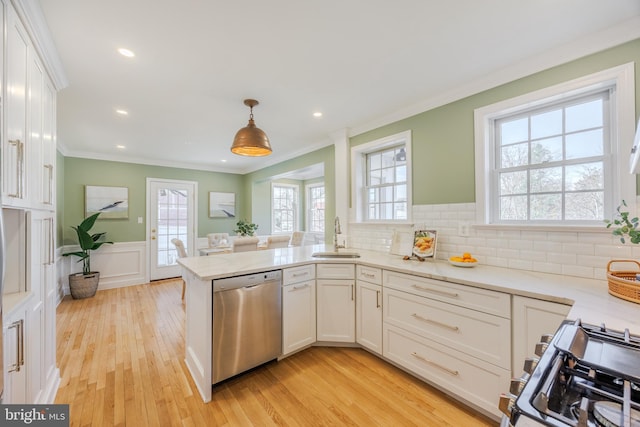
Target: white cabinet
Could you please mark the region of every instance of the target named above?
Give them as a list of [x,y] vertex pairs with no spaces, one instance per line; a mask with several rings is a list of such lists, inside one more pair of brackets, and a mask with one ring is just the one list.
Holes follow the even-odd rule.
[[512,358],[513,364],[512,369],[512,373],[514,377],[521,375],[525,358],[533,356],[534,354],[535,345],[540,341],[542,335],[549,334],[554,334],[562,322],[566,317],[571,307],[567,305],[519,296],[513,296],[512,301],[513,320],[512,318],[513,342]]
[[[5,73],[0,80],[4,84],[1,89],[2,124],[0,150],[1,192],[6,234],[6,269],[4,294],[6,345],[4,367],[9,391],[5,403],[53,403],[59,381],[59,372],[56,366],[56,315],[55,230],[55,207],[56,111],[56,88],[44,63],[35,46],[46,49],[41,40],[34,43],[30,36],[39,37],[29,13],[21,3],[0,0],[0,22],[3,26],[4,41],[0,55],[1,70]],[[18,355],[20,370],[15,370]]]
[[29,350],[27,363],[29,367],[29,389],[28,402],[47,403],[53,399],[52,393],[59,374],[56,365],[56,319],[55,315],[56,303],[55,246],[55,233],[54,212],[34,210],[30,212],[30,234],[31,238],[30,251],[31,276],[30,285],[34,298],[30,313],[28,334],[29,338]]
[[2,145],[3,150],[2,157],[2,197],[4,205],[17,206],[26,206],[26,171],[27,161],[26,157],[27,129],[27,93],[30,43],[26,30],[12,7],[8,7],[7,11],[6,48],[6,92],[4,109],[5,119],[5,134]]
[[24,306],[28,304],[30,299],[28,299],[23,303],[17,307],[10,313],[6,313],[3,320],[4,338],[4,391],[3,404],[14,404],[27,402],[27,369],[25,357],[26,343],[25,329],[28,325],[28,308]]
[[355,342],[355,266],[351,264],[318,264],[316,272],[317,276],[316,284],[317,302],[317,340],[327,342]]
[[283,275],[282,312],[283,322],[283,355],[287,355],[314,343],[316,339],[316,297],[315,274],[315,264],[283,269]]
[[383,356],[443,389],[475,405],[490,414],[499,415],[498,400],[500,393],[507,389],[511,373],[511,311],[509,295],[489,290],[384,270],[383,275]]
[[6,57],[6,92],[4,109],[5,119],[5,136],[2,141],[2,201],[5,206],[26,207],[54,210],[55,182],[54,170],[56,150],[55,126],[56,114],[56,90],[30,40],[27,31],[12,7],[7,7]]
[[356,342],[368,349],[378,354],[382,355],[382,285],[382,269],[358,265],[356,269]]

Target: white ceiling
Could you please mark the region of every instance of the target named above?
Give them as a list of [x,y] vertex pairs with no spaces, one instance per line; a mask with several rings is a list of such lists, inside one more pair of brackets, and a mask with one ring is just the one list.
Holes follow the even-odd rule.
[[[501,0],[324,0],[316,3],[290,0],[257,1],[153,0],[39,0],[70,85],[58,94],[58,143],[65,155],[243,173],[261,168],[332,143],[331,135],[346,128],[357,133],[554,65],[640,36],[640,0],[545,0],[527,1]],[[228,151],[236,131],[247,124],[249,109],[242,104],[245,98],[257,98],[261,104],[254,108],[255,123],[269,135],[274,153],[266,158],[245,158]],[[137,55],[130,60],[116,53],[121,46],[132,50]],[[117,107],[130,111],[127,117],[117,116]],[[324,114],[319,120],[311,115],[317,110]]]

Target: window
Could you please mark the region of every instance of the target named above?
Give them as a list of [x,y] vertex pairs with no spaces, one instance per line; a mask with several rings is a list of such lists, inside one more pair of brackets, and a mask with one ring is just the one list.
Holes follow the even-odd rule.
[[272,187],[272,233],[276,234],[281,233],[290,233],[296,230],[297,226],[298,208],[298,186],[282,184],[274,184]]
[[352,169],[354,173],[353,181],[355,187],[353,193],[356,198],[353,203],[356,208],[356,220],[373,222],[378,221],[392,221],[397,222],[410,220],[411,199],[410,172],[411,157],[410,149],[411,145],[410,132],[407,131],[352,148]]
[[[602,225],[602,220],[610,215],[622,198],[635,196],[634,179],[629,179],[628,168],[623,166],[628,160],[626,118],[627,100],[620,87],[624,80],[617,77],[624,67],[604,72],[480,109],[476,111],[476,201],[478,205],[479,222],[489,224],[563,225]],[[631,113],[631,129],[635,119]]]
[[307,186],[307,231],[313,233],[324,233],[325,215],[325,188],[324,184],[312,184]]

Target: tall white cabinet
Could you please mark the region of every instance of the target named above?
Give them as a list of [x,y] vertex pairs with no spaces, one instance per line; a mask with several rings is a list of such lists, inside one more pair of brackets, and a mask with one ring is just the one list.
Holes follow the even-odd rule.
[[7,236],[5,252],[6,269],[3,299],[4,369],[5,384],[3,404],[35,403],[53,403],[60,379],[56,364],[56,322],[57,288],[55,267],[56,229],[55,217],[56,101],[57,86],[39,48],[45,45],[40,38],[44,33],[36,26],[40,23],[32,8],[37,6],[36,2],[16,0],[0,0],[0,23],[4,28],[0,54],[1,68],[1,115],[2,119],[0,151],[1,179],[0,188],[5,231]]

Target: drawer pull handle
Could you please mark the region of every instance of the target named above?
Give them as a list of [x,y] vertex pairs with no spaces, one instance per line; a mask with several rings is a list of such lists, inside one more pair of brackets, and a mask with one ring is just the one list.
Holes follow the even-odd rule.
[[300,285],[296,285],[292,286],[290,291],[288,292],[292,292],[298,290],[303,289],[309,286],[308,282],[307,284]]
[[423,362],[442,370],[454,376],[458,376],[459,375],[459,371],[450,369],[430,360],[429,360],[413,351],[411,355],[417,359]]
[[433,293],[453,298],[458,298],[460,294],[456,293],[443,291],[424,287],[414,284],[413,283],[412,287],[419,290]]
[[419,320],[435,325],[449,329],[453,331],[459,331],[459,327],[451,325],[434,320],[423,317],[414,312],[411,316]]
[[375,274],[367,273],[365,272],[361,272],[361,275],[368,278],[375,278]]
[[307,271],[300,273],[294,273],[293,272],[292,277],[299,277],[308,275],[310,273]]

